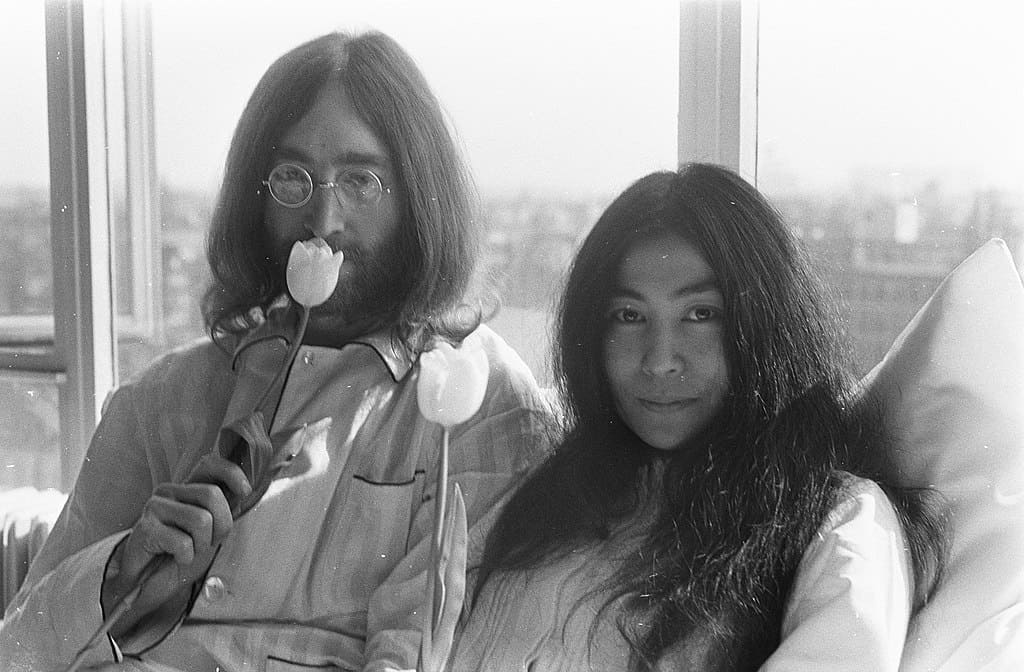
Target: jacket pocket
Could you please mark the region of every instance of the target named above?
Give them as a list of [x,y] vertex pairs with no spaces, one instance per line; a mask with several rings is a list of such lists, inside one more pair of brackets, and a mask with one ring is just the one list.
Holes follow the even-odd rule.
[[355,672],[354,668],[342,667],[333,662],[300,661],[278,656],[269,656],[267,659],[266,672]]

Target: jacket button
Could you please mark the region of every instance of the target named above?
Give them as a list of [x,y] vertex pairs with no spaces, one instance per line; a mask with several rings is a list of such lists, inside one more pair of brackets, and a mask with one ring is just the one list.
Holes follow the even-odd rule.
[[220,577],[212,576],[206,579],[203,588],[203,595],[206,600],[212,602],[217,602],[223,599],[227,594],[227,590],[224,581]]

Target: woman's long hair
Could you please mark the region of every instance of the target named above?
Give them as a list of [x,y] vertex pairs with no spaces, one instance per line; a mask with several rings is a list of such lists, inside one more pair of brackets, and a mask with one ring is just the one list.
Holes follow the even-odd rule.
[[[933,586],[943,557],[939,522],[928,511],[926,493],[903,490],[888,483],[888,442],[877,407],[868,399],[853,401],[848,348],[840,337],[838,315],[800,247],[772,206],[752,187],[726,168],[694,163],[674,172],[657,172],[635,182],[608,207],[582,245],[571,270],[560,306],[557,326],[555,368],[566,410],[566,433],[557,450],[510,500],[487,540],[477,590],[493,572],[532,568],[607,538],[614,526],[636,512],[649,482],[650,464],[661,463],[656,487],[657,515],[639,550],[624,560],[608,585],[604,612],[617,603],[619,627],[631,645],[634,669],[649,669],[673,646],[683,646],[691,634],[710,642],[714,670],[755,670],[778,645],[783,608],[801,556],[838,496],[843,470],[877,480],[892,497],[909,538],[917,580],[915,604],[920,607]],[[641,238],[668,230],[695,246],[714,271],[724,301],[724,337],[731,387],[720,413],[700,435],[668,453],[646,446],[618,417],[602,363],[607,306],[624,253]]]
[[467,328],[457,310],[472,273],[479,239],[474,214],[475,194],[463,161],[440,106],[415,63],[397,43],[382,33],[370,32],[356,36],[333,32],[299,46],[275,61],[259,81],[244,110],[233,137],[207,243],[207,254],[213,278],[201,304],[206,325],[214,339],[250,329],[272,302],[285,292],[284,273],[274,262],[264,223],[265,198],[262,187],[276,142],[309,111],[324,86],[344,86],[360,116],[388,149],[406,198],[398,248],[408,252],[405,259],[395,259],[394,273],[402,277],[399,305],[393,318],[396,336],[414,349],[435,333],[453,337]]

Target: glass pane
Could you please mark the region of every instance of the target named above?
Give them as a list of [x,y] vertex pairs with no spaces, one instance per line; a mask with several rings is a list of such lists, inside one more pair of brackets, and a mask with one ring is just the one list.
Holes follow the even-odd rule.
[[0,77],[5,87],[3,121],[0,125],[0,340],[7,344],[28,341],[52,340],[53,322],[52,262],[50,249],[48,132],[44,16],[44,3],[11,3],[0,25]]
[[496,276],[505,306],[493,323],[539,373],[546,367],[546,328],[551,301],[576,241],[611,197],[644,172],[675,166],[678,65],[678,9],[675,3],[644,2],[644,11],[617,3],[551,3],[535,1],[511,3],[442,2],[438,3],[292,2],[284,13],[279,2],[248,2],[244,13],[229,5],[191,1],[152,3],[157,156],[161,198],[164,334],[159,348],[202,333],[197,302],[207,279],[202,241],[234,124],[256,81],[275,58],[305,40],[335,28],[378,29],[391,35],[416,58],[452,120],[466,149],[483,201],[488,248],[482,266]]
[[844,300],[862,370],[872,367],[947,272],[985,240],[997,236],[1007,241],[1019,264],[1024,258],[1024,128],[1019,121],[1024,111],[1024,44],[1018,38],[1019,12],[1013,3],[921,0],[847,0],[824,3],[813,0],[762,0],[760,7],[759,62],[758,182],[805,240]]
[[58,391],[55,381],[43,377],[8,375],[0,376],[0,491],[28,485],[38,488],[60,488],[60,438],[58,418]]
[[[48,133],[44,3],[38,2],[5,4],[4,19],[0,24],[0,78],[4,83],[4,110],[0,133],[0,347],[37,355],[53,337],[53,299],[50,230]],[[0,373],[0,490],[29,485],[42,488],[60,486],[60,451],[56,379],[4,371]]]

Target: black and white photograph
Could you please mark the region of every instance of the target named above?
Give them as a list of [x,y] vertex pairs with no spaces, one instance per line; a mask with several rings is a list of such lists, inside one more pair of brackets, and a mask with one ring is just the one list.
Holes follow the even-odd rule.
[[0,672],[1020,672],[1024,663],[1024,5],[1007,0],[0,0],[0,411]]

